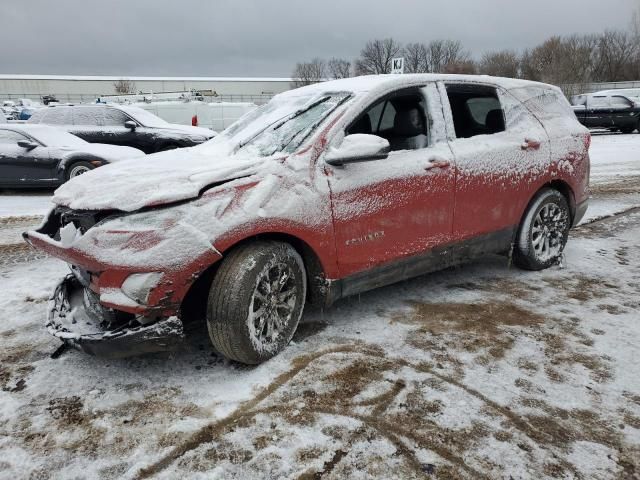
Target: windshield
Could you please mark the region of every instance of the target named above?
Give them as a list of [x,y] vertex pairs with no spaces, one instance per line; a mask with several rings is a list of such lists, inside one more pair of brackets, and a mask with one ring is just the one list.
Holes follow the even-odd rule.
[[65,131],[52,128],[40,128],[36,129],[31,129],[26,132],[45,146],[50,147],[81,147],[86,146],[88,142]]
[[247,146],[254,148],[260,156],[269,156],[279,152],[293,153],[298,147],[332,111],[349,98],[351,94],[342,92],[318,95],[300,96],[275,98],[267,104],[253,111],[228,128],[224,133],[224,137],[231,140],[240,148]]
[[153,114],[141,108],[137,107],[125,106],[118,107],[130,116],[143,126],[150,127],[161,128],[165,128],[171,124]]

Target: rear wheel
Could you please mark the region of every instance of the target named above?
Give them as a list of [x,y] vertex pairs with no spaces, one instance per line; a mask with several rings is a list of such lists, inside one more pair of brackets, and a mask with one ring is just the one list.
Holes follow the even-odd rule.
[[210,338],[215,349],[226,357],[247,364],[258,364],[273,357],[286,347],[295,332],[304,307],[306,295],[306,274],[302,259],[293,247],[284,243],[268,241],[259,241],[239,247],[227,256],[217,272],[212,283],[208,300],[207,323]]
[[528,209],[520,226],[514,247],[513,258],[515,264],[521,268],[534,271],[546,269],[557,263],[560,259],[566,245],[571,224],[571,215],[567,200],[559,191],[551,189],[544,189],[535,196]]
[[67,181],[73,178],[81,175],[95,168],[92,164],[86,161],[78,161],[73,163],[67,168],[66,172],[65,177]]
[[633,127],[624,127],[626,128],[622,128],[621,131],[624,134],[630,134],[636,129]]

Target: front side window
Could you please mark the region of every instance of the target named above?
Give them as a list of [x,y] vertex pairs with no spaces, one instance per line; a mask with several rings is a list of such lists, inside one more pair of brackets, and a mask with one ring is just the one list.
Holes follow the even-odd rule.
[[455,130],[457,138],[469,138],[480,135],[490,135],[506,131],[504,111],[495,88],[477,85],[447,85],[447,93],[452,113]]
[[613,108],[630,108],[631,106],[631,102],[627,99],[623,97],[619,96],[615,96],[611,98],[611,104]]
[[26,140],[27,138],[21,134],[13,131],[5,130],[0,130],[0,144],[9,145],[17,144],[17,142],[22,140]]
[[119,110],[112,108],[103,108],[104,118],[104,126],[124,126],[124,123],[130,119],[127,115]]
[[103,112],[104,108],[100,107],[80,107],[73,110],[73,124],[80,126],[103,126]]
[[346,134],[371,134],[379,136],[388,140],[392,151],[413,150],[424,148],[428,146],[428,134],[424,98],[419,93],[407,92],[402,92],[379,101],[369,108],[353,123],[346,129]]

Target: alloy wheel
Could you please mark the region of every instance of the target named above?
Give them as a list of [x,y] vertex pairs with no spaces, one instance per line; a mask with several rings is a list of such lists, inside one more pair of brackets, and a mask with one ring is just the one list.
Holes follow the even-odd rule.
[[531,233],[531,240],[535,255],[539,261],[544,262],[560,256],[564,247],[564,239],[568,225],[568,213],[556,203],[547,203],[539,211],[534,220]]

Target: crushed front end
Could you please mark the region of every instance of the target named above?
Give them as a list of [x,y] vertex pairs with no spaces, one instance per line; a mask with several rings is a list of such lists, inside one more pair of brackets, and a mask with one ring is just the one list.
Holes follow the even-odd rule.
[[68,345],[94,355],[107,358],[118,358],[173,349],[184,340],[183,323],[175,316],[162,319],[148,319],[105,307],[100,304],[98,296],[88,288],[83,286],[75,275],[69,275],[57,286],[49,302],[46,327],[51,334],[59,338]]
[[187,222],[189,216],[180,209],[158,209],[128,214],[116,211],[76,211],[63,207],[56,207],[37,230],[23,234],[25,240],[31,245],[65,261],[70,265],[71,273],[59,283],[50,299],[46,324],[48,331],[68,345],[97,356],[115,358],[169,350],[179,345],[184,339],[183,325],[180,317],[182,300],[193,283],[206,268],[222,258],[213,246],[194,231],[194,227]]

